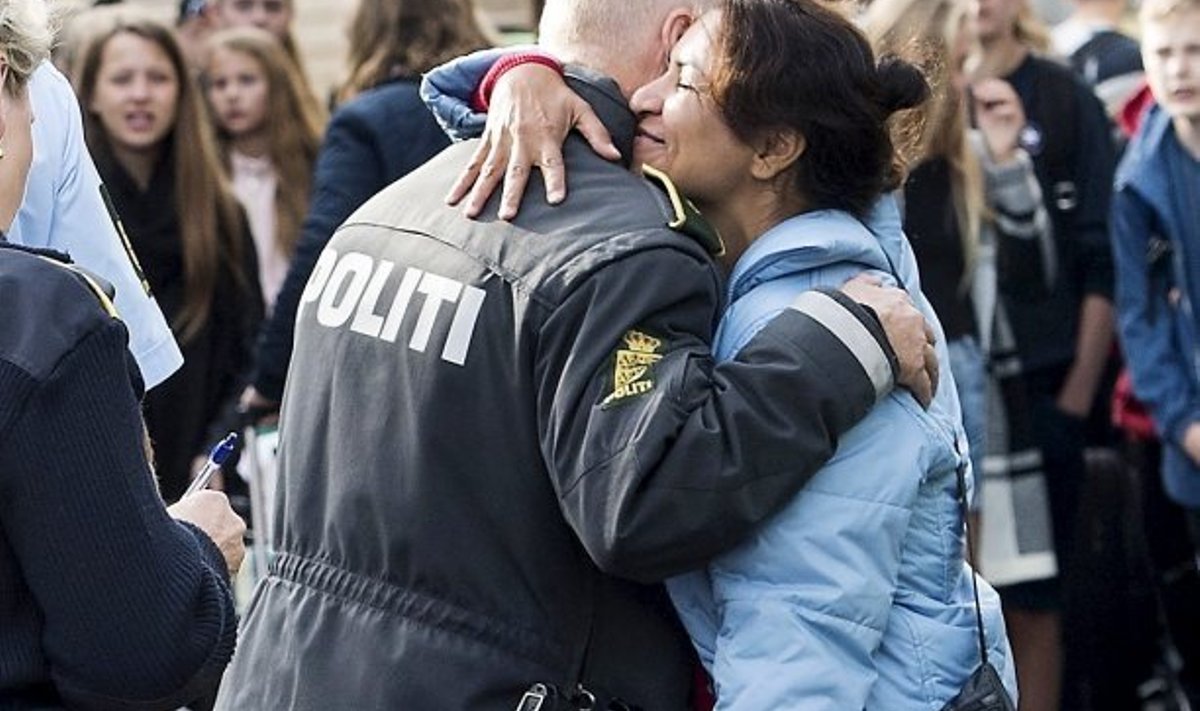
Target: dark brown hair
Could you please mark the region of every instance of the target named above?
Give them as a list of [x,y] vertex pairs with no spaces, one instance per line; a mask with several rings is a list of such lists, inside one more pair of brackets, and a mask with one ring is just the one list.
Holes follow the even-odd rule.
[[712,90],[727,124],[740,139],[748,143],[776,131],[793,130],[804,136],[807,147],[790,172],[791,186],[811,209],[841,209],[862,217],[882,192],[898,188],[903,178],[903,167],[894,148],[887,121],[894,112],[919,105],[928,95],[928,86],[916,67],[893,57],[885,57],[877,64],[868,40],[846,17],[814,0],[725,0],[722,4],[721,34]]

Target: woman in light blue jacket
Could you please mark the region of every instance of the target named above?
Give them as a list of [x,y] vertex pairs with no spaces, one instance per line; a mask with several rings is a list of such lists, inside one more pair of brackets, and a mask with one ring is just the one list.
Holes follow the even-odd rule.
[[[938,345],[942,382],[928,411],[905,392],[889,395],[841,441],[833,459],[794,501],[745,544],[700,571],[669,582],[673,598],[717,687],[719,709],[942,709],[980,664],[970,568],[964,562],[958,473],[968,467],[959,409],[944,346]],[[887,58],[877,65],[867,42],[847,20],[810,0],[728,0],[690,29],[673,51],[667,74],[634,94],[632,104],[641,117],[636,159],[665,171],[720,230],[734,266],[728,286],[728,305],[717,333],[717,357],[731,357],[764,324],[797,299],[825,299],[809,289],[836,286],[864,271],[901,283],[933,324],[937,319],[920,292],[917,270],[893,200],[876,198],[897,186],[900,178],[886,121],[895,112],[921,102],[927,89],[913,66]],[[982,611],[989,656],[1015,700],[1015,677],[996,593],[980,580]]]

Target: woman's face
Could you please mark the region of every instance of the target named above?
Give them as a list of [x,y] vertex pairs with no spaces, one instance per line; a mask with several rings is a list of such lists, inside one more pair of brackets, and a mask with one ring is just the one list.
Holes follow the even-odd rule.
[[676,185],[698,205],[710,204],[733,195],[735,186],[750,178],[750,164],[754,154],[752,148],[738,139],[725,122],[711,92],[712,69],[715,65],[716,40],[720,31],[720,13],[712,12],[703,17],[688,30],[673,49],[666,73],[634,92],[630,104],[639,117],[639,125],[634,147],[635,165],[647,164],[668,174]]
[[253,26],[268,31],[281,41],[286,37],[291,23],[293,14],[292,5],[289,0],[221,0],[218,4],[219,15],[223,26],[228,28],[235,27]]
[[110,38],[103,48],[90,104],[88,109],[97,116],[114,149],[138,152],[157,149],[174,127],[180,94],[180,79],[168,55],[158,43],[124,31]]
[[268,81],[262,65],[253,57],[243,52],[222,48],[214,51],[209,62],[207,74],[207,94],[218,124],[224,131],[235,137],[242,137],[262,130],[265,125],[268,108]]

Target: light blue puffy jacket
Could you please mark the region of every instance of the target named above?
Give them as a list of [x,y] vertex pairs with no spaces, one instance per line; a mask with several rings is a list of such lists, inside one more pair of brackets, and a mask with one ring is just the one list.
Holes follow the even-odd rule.
[[[938,332],[941,379],[935,400],[927,412],[907,393],[898,390],[881,401],[867,418],[843,438],[834,457],[797,498],[748,541],[703,570],[668,581],[672,596],[706,666],[717,684],[718,709],[941,710],[980,663],[969,567],[963,562],[963,527],[957,498],[956,469],[966,458],[965,437],[940,326],[920,291],[915,260],[903,233],[894,199],[881,200],[870,220],[871,230],[845,212],[819,211],[788,219],[753,242],[737,263],[728,285],[728,306],[717,333],[717,358],[730,358],[767,322],[809,288],[839,285],[858,272],[873,271],[900,281]],[[982,610],[991,658],[1015,702],[1015,674],[996,592],[980,579]]]

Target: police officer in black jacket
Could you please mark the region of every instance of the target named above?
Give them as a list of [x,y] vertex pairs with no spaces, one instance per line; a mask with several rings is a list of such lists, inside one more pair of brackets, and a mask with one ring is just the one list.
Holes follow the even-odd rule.
[[[596,155],[577,137],[564,148],[573,188],[564,205],[548,208],[537,186],[512,224],[496,220],[494,203],[479,222],[467,220],[441,200],[475,146],[458,144],[374,197],[348,220],[326,248],[300,302],[294,360],[284,396],[274,547],[278,552],[244,622],[237,654],[223,682],[218,709],[474,709],[512,711],[535,683],[522,708],[535,708],[545,692],[578,709],[595,697],[598,707],[684,709],[690,687],[692,653],[658,582],[726,551],[790,498],[832,453],[838,439],[894,384],[886,337],[875,318],[841,294],[828,294],[810,311],[790,310],[768,325],[734,360],[715,366],[708,347],[719,312],[721,280],[709,253],[716,237],[688,211],[668,183],[653,184]],[[632,87],[578,68],[568,75],[628,157],[636,124],[625,97]]]

